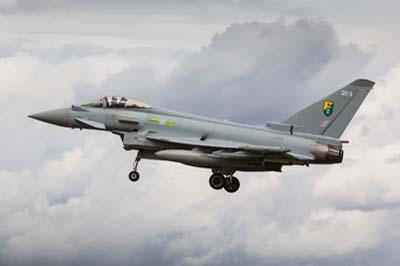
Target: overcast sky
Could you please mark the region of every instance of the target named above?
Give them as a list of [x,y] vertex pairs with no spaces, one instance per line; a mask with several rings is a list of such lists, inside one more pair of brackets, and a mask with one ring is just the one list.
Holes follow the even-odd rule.
[[[399,1],[345,1],[205,0],[140,1],[106,0],[0,0],[0,129],[0,265],[264,265],[288,266],[293,265],[400,265],[400,232],[400,90],[400,34]],[[283,173],[236,173],[241,181],[241,189],[234,195],[212,190],[207,183],[210,171],[167,162],[142,161],[139,166],[141,180],[133,184],[126,178],[136,153],[123,151],[120,139],[112,134],[59,128],[28,119],[27,114],[88,102],[106,95],[127,95],[172,109],[262,126],[268,120],[282,121],[293,112],[358,78],[369,78],[377,83],[343,137],[351,142],[345,146],[345,159],[342,165],[283,168]]]

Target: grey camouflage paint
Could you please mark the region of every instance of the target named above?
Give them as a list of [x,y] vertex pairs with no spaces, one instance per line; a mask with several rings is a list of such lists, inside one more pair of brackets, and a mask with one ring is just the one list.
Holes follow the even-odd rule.
[[265,128],[258,127],[178,112],[158,107],[154,107],[131,98],[107,96],[94,103],[35,114],[29,117],[42,121],[66,127],[109,131],[120,136],[125,150],[138,150],[138,158],[173,161],[197,167],[211,168],[215,172],[231,175],[236,171],[281,171],[282,166],[293,165],[326,164],[342,163],[343,153],[341,135],[375,83],[368,80],[359,79],[293,115],[281,123],[269,122]]

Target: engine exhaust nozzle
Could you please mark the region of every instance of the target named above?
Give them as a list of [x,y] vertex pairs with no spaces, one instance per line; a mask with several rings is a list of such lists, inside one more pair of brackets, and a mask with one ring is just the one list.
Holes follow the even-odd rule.
[[343,155],[344,153],[342,149],[338,149],[332,146],[324,144],[317,143],[313,148],[312,151],[315,157],[317,162],[326,163],[341,163],[343,159]]

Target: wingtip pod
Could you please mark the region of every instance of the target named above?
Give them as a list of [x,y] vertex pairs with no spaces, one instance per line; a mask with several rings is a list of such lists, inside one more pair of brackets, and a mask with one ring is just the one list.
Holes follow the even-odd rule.
[[349,84],[350,85],[358,87],[371,88],[375,85],[375,82],[367,79],[358,79]]

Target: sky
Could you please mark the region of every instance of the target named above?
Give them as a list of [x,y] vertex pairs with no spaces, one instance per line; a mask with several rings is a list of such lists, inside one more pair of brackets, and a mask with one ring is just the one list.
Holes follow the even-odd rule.
[[[363,0],[344,1],[208,0],[135,1],[117,0],[0,0],[0,130],[0,265],[101,265],[273,265],[278,266],[383,265],[400,265],[400,181],[398,177],[400,168],[400,90],[400,35],[399,2]],[[103,132],[73,130],[49,125],[27,118],[28,114],[89,102],[106,95],[126,95],[166,108],[261,126],[268,121],[282,121],[294,112],[358,78],[369,78],[377,83],[342,137],[351,142],[345,146],[344,162],[339,165],[284,168],[282,173],[235,173],[241,182],[241,189],[234,195],[212,190],[207,182],[211,171],[170,162],[140,161],[141,180],[132,184],[127,177],[136,153],[124,151],[119,137]]]

